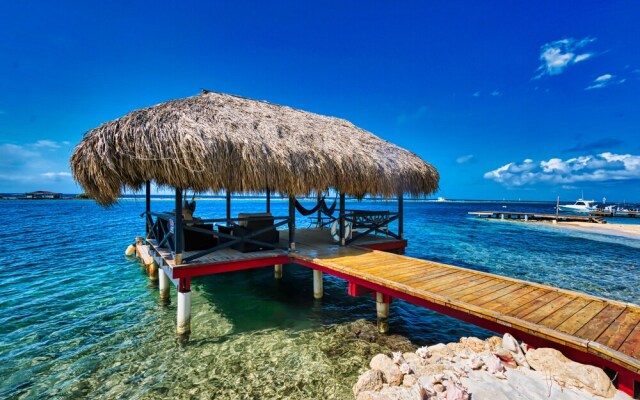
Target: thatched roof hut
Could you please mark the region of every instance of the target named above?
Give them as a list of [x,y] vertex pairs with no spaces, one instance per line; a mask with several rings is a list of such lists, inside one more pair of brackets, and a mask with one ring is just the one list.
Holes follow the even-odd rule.
[[201,95],[170,101],[135,111],[87,132],[71,157],[71,167],[74,178],[90,196],[103,205],[113,204],[123,189],[139,190],[146,181],[155,181],[158,185],[200,191],[262,192],[267,189],[289,195],[305,195],[326,191],[331,188],[356,197],[371,195],[392,196],[407,193],[414,196],[426,195],[437,190],[439,178],[437,170],[416,155],[355,126],[346,120],[311,113],[287,107],[226,94],[203,91]]

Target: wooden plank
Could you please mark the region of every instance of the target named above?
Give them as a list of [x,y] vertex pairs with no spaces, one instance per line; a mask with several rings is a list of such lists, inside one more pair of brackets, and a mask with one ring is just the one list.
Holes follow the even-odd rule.
[[413,271],[431,271],[437,269],[434,267],[425,266],[414,262],[407,261],[400,264],[388,265],[380,266],[375,269],[371,269],[363,270],[369,273],[387,273],[392,272],[396,275],[411,273]]
[[456,281],[449,283],[433,287],[430,290],[435,293],[439,293],[449,289],[463,287],[470,287],[482,283],[492,278],[486,276],[474,273],[470,273],[469,276],[463,278],[459,281]]
[[[503,295],[494,299],[485,302],[480,305],[484,308],[492,310],[500,309],[514,302],[518,301],[524,296],[536,290],[535,288],[525,284],[521,287],[516,290],[516,291],[508,293],[508,295]],[[503,310],[500,311],[503,312]]]
[[470,293],[463,296],[458,296],[460,295],[454,296],[459,300],[464,302],[468,302],[474,299],[496,291],[511,285],[513,283],[506,281],[502,281],[495,284],[487,287],[483,289],[473,291]]
[[440,270],[430,271],[426,276],[410,276],[406,277],[402,280],[398,280],[398,282],[403,284],[412,286],[416,286],[422,281],[426,281],[446,276],[452,274],[454,274],[458,271],[444,269]]
[[482,304],[500,297],[505,296],[509,297],[511,293],[516,292],[526,286],[522,284],[510,284],[510,285],[496,291],[474,299],[469,300],[469,302],[475,305],[482,305]]
[[627,338],[631,332],[636,326],[640,320],[640,313],[636,312],[627,308],[620,314],[616,320],[612,322],[609,326],[595,341],[615,350],[618,350]]
[[502,281],[495,278],[488,278],[482,282],[474,282],[475,284],[464,287],[464,286],[455,287],[450,289],[444,290],[438,294],[449,297],[454,297],[466,295],[467,293],[472,292],[476,290],[480,290],[498,283]]
[[564,306],[558,309],[550,315],[538,322],[540,325],[555,329],[557,326],[566,321],[591,302],[590,300],[577,297],[570,302]]
[[520,317],[526,321],[538,324],[544,319],[549,316],[557,310],[563,307],[570,302],[575,299],[575,297],[562,295],[547,303],[542,305],[528,314]]
[[428,290],[434,292],[439,288],[446,287],[450,287],[460,285],[466,285],[470,282],[469,279],[476,279],[480,277],[476,274],[471,272],[462,272],[455,275],[450,275],[446,277],[439,279],[431,285],[430,285]]
[[432,271],[425,271],[422,269],[418,268],[400,273],[374,273],[370,274],[379,278],[385,279],[391,281],[397,282],[401,282],[408,279],[412,279],[418,277],[425,277],[429,275]]
[[513,310],[508,314],[511,316],[521,319],[525,316],[554,300],[561,296],[561,293],[550,291],[530,302],[524,304],[520,307]]
[[589,301],[591,302],[555,328],[559,331],[573,335],[587,323],[591,320],[607,306],[606,302],[598,301]]
[[619,348],[618,351],[634,358],[640,358],[640,322],[629,335]]
[[436,285],[440,282],[447,282],[452,279],[454,280],[461,279],[464,273],[460,271],[448,269],[442,269],[438,270],[433,270],[431,271],[423,277],[417,276],[413,278],[408,278],[401,283],[413,285],[411,284],[422,284],[428,281],[432,282],[432,285]]
[[623,312],[626,308],[620,306],[608,304],[605,308],[589,321],[575,333],[575,335],[590,341],[595,341]]

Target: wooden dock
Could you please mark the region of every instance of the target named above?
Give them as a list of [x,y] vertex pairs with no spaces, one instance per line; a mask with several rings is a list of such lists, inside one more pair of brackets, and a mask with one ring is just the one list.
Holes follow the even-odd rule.
[[518,220],[528,222],[542,221],[573,222],[586,222],[603,224],[606,223],[602,216],[596,215],[584,215],[548,214],[520,212],[502,211],[478,211],[474,212],[470,212],[467,214],[476,216],[480,218],[486,218],[506,220]]
[[[231,250],[219,254],[217,259],[209,259],[193,265],[174,265],[169,253],[150,240],[150,252],[176,286],[192,277],[279,264],[294,263],[347,280],[349,295],[378,293],[387,304],[395,297],[500,333],[510,332],[517,338],[537,347],[546,346],[555,347],[574,360],[599,366],[616,372],[619,386],[628,393],[633,393],[634,383],[640,381],[640,306],[473,270],[414,258],[359,246],[339,246],[331,240],[326,230],[311,229],[297,231],[296,251],[273,250],[265,252],[241,253]],[[364,245],[402,252],[407,243],[372,235]]]
[[621,218],[619,217],[635,218],[639,216],[640,216],[640,211],[616,211],[596,210],[598,211],[593,211],[589,212],[589,215],[593,216],[610,217],[616,217]]

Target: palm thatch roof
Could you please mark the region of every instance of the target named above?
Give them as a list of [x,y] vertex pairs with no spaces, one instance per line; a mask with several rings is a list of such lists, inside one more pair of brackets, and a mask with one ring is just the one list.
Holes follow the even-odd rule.
[[358,197],[369,195],[392,196],[407,193],[414,196],[426,195],[437,190],[439,177],[436,169],[416,155],[355,126],[346,120],[311,113],[287,107],[226,94],[204,91],[200,95],[166,102],[135,111],[87,132],[71,156],[71,167],[74,178],[87,194],[103,205],[113,204],[124,189],[140,190],[146,181],[154,181],[159,185],[199,191],[262,192],[267,189],[289,195],[307,195],[332,189]]

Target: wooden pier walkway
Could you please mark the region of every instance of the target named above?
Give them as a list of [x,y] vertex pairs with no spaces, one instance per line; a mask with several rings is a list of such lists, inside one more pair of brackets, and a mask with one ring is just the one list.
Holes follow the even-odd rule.
[[607,222],[599,215],[586,215],[548,214],[523,212],[501,211],[477,211],[467,213],[480,218],[487,218],[507,220],[538,221],[578,222],[589,222],[603,224]]
[[[163,268],[174,282],[186,276],[198,276],[284,263],[294,263],[347,280],[349,293],[353,295],[381,293],[388,303],[392,297],[401,299],[500,333],[510,332],[517,338],[535,347],[550,346],[555,347],[574,360],[600,366],[616,372],[619,386],[628,392],[634,390],[634,382],[640,381],[640,306],[530,282],[362,247],[350,246],[339,246],[331,241],[326,231],[300,230],[295,251],[278,251],[238,254],[239,260],[229,260],[230,254],[204,264],[173,266],[161,249],[155,249],[152,242],[152,253],[163,258]],[[370,244],[376,245],[375,237]]]
[[495,331],[518,331],[609,360],[636,373],[640,373],[640,306],[633,304],[620,302],[511,278],[394,254],[361,248],[339,248],[319,250],[311,246],[300,245],[299,249],[292,255],[295,262],[339,276],[364,287],[416,303],[446,314],[477,323],[479,318],[486,322],[479,324]]

